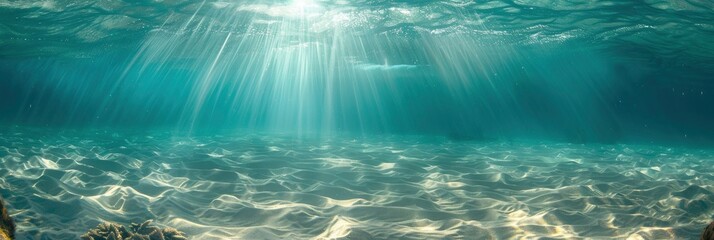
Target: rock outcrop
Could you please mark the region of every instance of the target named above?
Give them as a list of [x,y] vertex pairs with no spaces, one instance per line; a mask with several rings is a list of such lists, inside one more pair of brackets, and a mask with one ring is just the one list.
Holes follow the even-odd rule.
[[83,240],[186,240],[187,238],[184,233],[172,228],[161,228],[151,225],[151,219],[141,224],[132,223],[128,229],[124,226],[113,223],[107,223],[107,222],[99,224],[96,228],[92,229],[79,238]]
[[1,198],[0,200],[0,235],[0,240],[13,240],[15,236],[14,237],[15,231],[15,224],[13,220],[9,215],[4,202]]

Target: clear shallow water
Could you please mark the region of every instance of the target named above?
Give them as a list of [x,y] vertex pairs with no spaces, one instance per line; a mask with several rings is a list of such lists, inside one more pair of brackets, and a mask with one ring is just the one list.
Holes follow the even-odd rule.
[[570,142],[660,142],[714,143],[714,129],[708,126],[714,116],[714,80],[714,49],[708,41],[714,37],[714,16],[711,1],[487,1],[329,1],[307,0],[275,1],[209,1],[107,2],[69,1],[14,1],[0,4],[0,24],[0,72],[4,77],[0,84],[0,121],[9,124],[50,126],[86,126],[171,127],[186,131],[242,128],[291,132],[296,134],[337,135],[348,132],[449,135],[459,139],[536,138]]
[[714,4],[704,0],[580,1],[534,0],[494,1],[324,1],[318,0],[254,1],[231,0],[99,1],[64,0],[0,1],[0,192],[10,205],[23,239],[71,239],[103,220],[130,223],[150,218],[185,231],[196,238],[299,239],[344,237],[355,239],[496,239],[530,237],[557,238],[694,239],[712,216],[712,158],[714,142],[714,44]]
[[351,239],[503,239],[527,237],[558,238],[694,239],[710,220],[711,213],[714,150],[660,147],[647,145],[590,145],[544,142],[455,142],[433,137],[380,135],[367,138],[337,138],[317,141],[273,134],[238,134],[231,136],[175,137],[160,133],[124,133],[101,131],[72,131],[54,132],[46,130],[15,129],[0,135],[1,183],[2,195],[8,200],[21,229],[20,238],[49,239],[73,238],[104,220],[127,222],[153,218],[157,223],[175,227],[198,239],[244,238],[249,239],[317,239],[347,237]]

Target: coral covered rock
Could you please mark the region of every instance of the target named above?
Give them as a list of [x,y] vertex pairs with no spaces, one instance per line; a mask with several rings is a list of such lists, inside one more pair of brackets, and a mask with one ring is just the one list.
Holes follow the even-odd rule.
[[1,198],[0,201],[0,240],[10,240],[14,239],[15,228],[15,224],[13,220],[9,215],[5,206],[4,202]]
[[132,223],[128,230],[123,226],[113,223],[101,223],[96,228],[92,229],[80,237],[83,240],[186,240],[187,238],[184,233],[172,228],[166,228],[162,229],[158,227],[151,225],[151,219],[141,224]]

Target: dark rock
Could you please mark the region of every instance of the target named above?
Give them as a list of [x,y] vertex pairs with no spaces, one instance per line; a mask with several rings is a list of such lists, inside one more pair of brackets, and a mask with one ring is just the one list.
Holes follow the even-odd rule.
[[714,222],[711,222],[704,230],[700,238],[702,240],[714,240]]
[[4,201],[0,198],[0,210],[1,214],[0,221],[0,240],[10,240],[15,239],[15,224],[13,220],[9,215],[7,210],[5,207]]

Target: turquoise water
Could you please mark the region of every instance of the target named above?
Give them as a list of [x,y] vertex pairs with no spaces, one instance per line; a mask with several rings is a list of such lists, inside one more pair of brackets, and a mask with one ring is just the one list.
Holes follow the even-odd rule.
[[17,220],[20,239],[71,239],[104,220],[127,224],[153,218],[158,225],[177,227],[196,239],[457,239],[578,238],[651,239],[694,238],[712,218],[714,107],[714,4],[708,1],[558,1],[536,0],[500,1],[331,1],[309,0],[275,1],[0,1],[0,192]]

